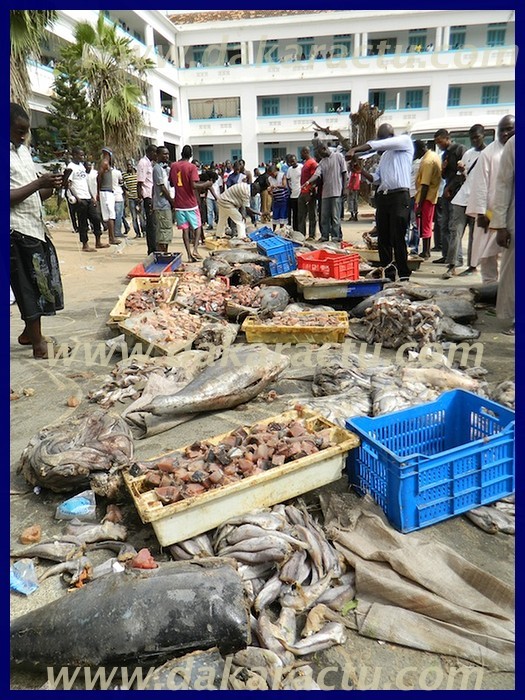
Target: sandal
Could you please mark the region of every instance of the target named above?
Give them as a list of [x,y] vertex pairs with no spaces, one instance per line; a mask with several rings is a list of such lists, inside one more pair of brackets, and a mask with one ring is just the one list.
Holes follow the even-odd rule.
[[[73,352],[73,348],[68,345],[65,353],[64,353],[61,346],[54,342],[53,345],[53,359],[60,359],[63,357],[71,357]],[[47,349],[44,354],[36,354],[33,351],[33,358],[40,360],[48,360],[49,358]]]
[[[45,343],[50,343],[57,344],[56,338],[52,337],[43,336],[43,339]],[[22,335],[18,337],[18,344],[24,346],[30,346],[33,344],[29,341],[25,342],[21,340],[22,336]]]
[[513,325],[508,329],[504,331],[503,332],[504,335],[509,336],[515,336],[515,326]]

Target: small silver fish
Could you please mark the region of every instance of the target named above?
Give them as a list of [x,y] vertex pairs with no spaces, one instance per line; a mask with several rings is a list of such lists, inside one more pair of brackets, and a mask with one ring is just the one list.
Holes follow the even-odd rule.
[[331,647],[336,644],[343,644],[346,640],[345,630],[342,624],[335,622],[329,622],[318,632],[293,644],[289,644],[283,639],[280,640],[284,647],[295,655],[300,656],[314,653]]
[[22,550],[11,552],[10,556],[13,558],[38,558],[58,562],[64,562],[82,555],[83,551],[83,543],[77,539],[76,542],[55,540],[53,541],[43,541],[39,543]]

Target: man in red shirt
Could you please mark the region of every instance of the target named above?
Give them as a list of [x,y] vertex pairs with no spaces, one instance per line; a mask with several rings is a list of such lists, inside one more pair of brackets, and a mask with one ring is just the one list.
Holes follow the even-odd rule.
[[315,186],[310,185],[306,185],[307,182],[317,169],[318,164],[316,160],[310,156],[310,149],[306,146],[301,149],[301,157],[303,161],[303,167],[301,173],[301,191],[298,202],[298,230],[306,236],[306,221],[307,215],[309,222],[309,231],[308,238],[315,239],[316,223],[316,193]]
[[[200,182],[199,174],[196,166],[190,162],[192,155],[192,147],[186,144],[182,150],[181,159],[171,164],[169,179],[170,183],[175,189],[175,211],[177,227],[182,230],[184,244],[189,262],[194,262],[202,259],[198,252],[198,244],[201,235],[202,225],[197,195],[201,191],[209,189],[213,185],[212,181]],[[193,233],[193,251],[190,245],[190,228]]]

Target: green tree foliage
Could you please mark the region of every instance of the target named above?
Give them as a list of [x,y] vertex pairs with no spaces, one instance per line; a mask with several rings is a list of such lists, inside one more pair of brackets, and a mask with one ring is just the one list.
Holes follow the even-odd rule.
[[106,22],[101,12],[95,27],[86,22],[79,23],[75,29],[75,43],[63,50],[63,55],[75,76],[86,84],[89,104],[98,111],[103,143],[110,146],[122,161],[136,154],[139,141],[140,127],[142,123],[141,113],[137,106],[145,89],[144,78],[148,70],[154,67],[154,63],[149,59],[141,57],[134,51],[131,39],[120,37],[115,26]]
[[39,132],[39,150],[42,160],[60,157],[67,151],[78,145],[85,149],[87,160],[93,160],[97,158],[103,140],[99,110],[90,105],[85,82],[75,73],[76,67],[71,60],[61,59],[54,72],[55,76],[51,103],[47,117],[47,128]]
[[53,10],[10,10],[10,100],[19,104],[27,110],[30,91],[30,80],[27,67],[28,59],[38,60],[41,55],[40,44],[46,33],[46,28],[53,24],[57,18],[57,12]]

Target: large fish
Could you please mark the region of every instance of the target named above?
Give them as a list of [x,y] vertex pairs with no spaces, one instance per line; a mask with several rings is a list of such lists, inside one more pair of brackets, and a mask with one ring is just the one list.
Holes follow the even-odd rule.
[[78,590],[17,618],[12,622],[10,634],[11,664],[25,664],[32,668],[117,665],[150,666],[166,662],[181,652],[218,647],[222,654],[234,653],[248,645],[249,620],[244,602],[242,581],[236,571],[223,561],[215,562],[209,560],[205,563],[169,562],[154,570],[133,570],[105,576]]
[[211,254],[212,256],[223,260],[230,264],[240,263],[238,264],[247,263],[252,263],[261,264],[271,262],[272,259],[266,256],[258,254],[257,252],[240,249],[233,250],[223,250],[215,251]]
[[208,257],[204,260],[202,265],[204,273],[209,279],[214,279],[217,275],[224,276],[228,276],[232,273],[232,269],[229,263],[219,258]]
[[234,347],[231,352],[231,370],[226,366],[223,358],[204,371],[183,389],[175,394],[168,396],[160,396],[153,399],[149,405],[142,407],[142,411],[161,416],[185,415],[211,411],[228,409],[247,402],[254,398],[291,363],[288,357],[271,351],[258,348],[248,348],[238,351]]
[[480,331],[469,326],[457,323],[449,317],[445,316],[440,319],[439,326],[440,333],[442,338],[449,341],[466,341],[478,339],[480,336]]

